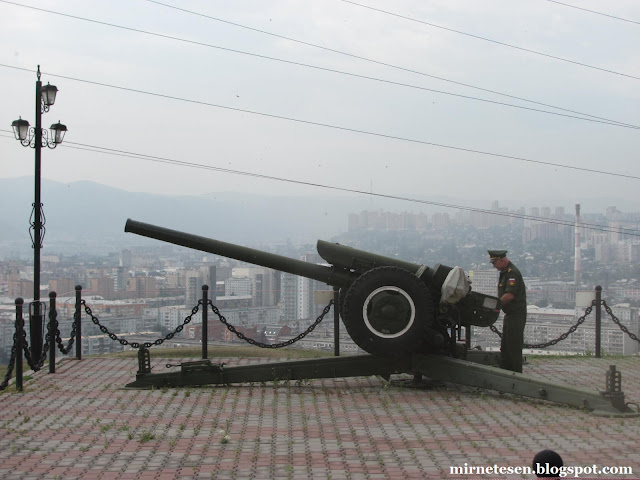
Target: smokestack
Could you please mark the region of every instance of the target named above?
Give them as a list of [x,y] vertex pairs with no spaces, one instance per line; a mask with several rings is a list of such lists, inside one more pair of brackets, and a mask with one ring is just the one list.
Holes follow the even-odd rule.
[[581,284],[581,257],[580,246],[581,242],[580,229],[580,204],[576,204],[575,207],[576,214],[575,227],[575,231],[574,235],[575,239],[575,250],[574,273],[574,284],[577,286]]

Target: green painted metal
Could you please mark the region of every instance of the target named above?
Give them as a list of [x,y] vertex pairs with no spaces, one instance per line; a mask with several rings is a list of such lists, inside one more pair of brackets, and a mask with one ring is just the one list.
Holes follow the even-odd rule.
[[351,356],[226,367],[207,360],[182,363],[179,371],[163,373],[138,373],[134,382],[129,383],[125,387],[140,389],[269,382],[283,382],[324,378],[340,378],[378,375],[388,380],[392,374],[406,373],[423,375],[430,380],[454,383],[564,404],[592,411],[595,415],[618,417],[636,417],[640,414],[626,405],[623,392],[596,392],[577,387],[564,385],[486,365],[440,355],[413,354],[402,358],[389,358],[370,355]]
[[279,362],[228,367],[205,360],[180,364],[180,371],[161,373],[138,373],[134,382],[125,386],[129,388],[151,388],[231,384],[305,380],[323,378],[340,378],[379,375],[387,378],[392,374],[405,372],[411,370],[411,358],[407,357],[396,359],[392,359],[370,355],[359,355],[295,361]]
[[318,240],[316,248],[319,255],[330,264],[336,267],[360,273],[382,266],[393,266],[401,268],[417,275],[424,280],[429,281],[434,281],[437,287],[441,287],[444,280],[452,267],[443,266],[436,264],[433,268],[426,266],[405,261],[398,259],[375,254],[348,246],[321,240]]
[[174,244],[262,266],[302,276],[320,281],[332,286],[345,287],[358,276],[348,271],[302,261],[283,256],[204,237],[128,219],[125,225],[125,231]]
[[624,395],[620,392],[599,393],[573,386],[565,385],[486,365],[479,364],[465,360],[435,355],[414,355],[413,366],[417,371],[433,380],[438,380],[539,399],[573,406],[593,411],[594,415],[635,417],[640,415],[625,404]]

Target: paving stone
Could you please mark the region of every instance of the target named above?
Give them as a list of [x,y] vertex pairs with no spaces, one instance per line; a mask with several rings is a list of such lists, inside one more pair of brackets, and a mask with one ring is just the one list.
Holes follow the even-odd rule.
[[[635,475],[618,478],[640,478],[640,420],[598,417],[583,411],[541,401],[450,385],[445,389],[419,391],[390,387],[378,377],[313,380],[302,386],[253,385],[188,389],[128,390],[120,387],[131,381],[138,364],[135,359],[91,357],[80,361],[66,359],[57,364],[56,373],[37,372],[25,384],[24,393],[15,392],[11,386],[0,396],[0,479],[114,479],[262,479],[279,478],[368,479],[447,478],[450,466],[529,466],[534,454],[547,447],[559,451],[568,465],[629,466]],[[564,358],[531,358],[524,373],[597,391],[604,388],[605,372],[613,362],[623,374],[623,387],[628,401],[640,402],[640,357],[606,358],[580,357]],[[267,361],[263,359],[229,359],[220,359],[230,365],[248,365]],[[152,359],[157,372],[168,360]]]

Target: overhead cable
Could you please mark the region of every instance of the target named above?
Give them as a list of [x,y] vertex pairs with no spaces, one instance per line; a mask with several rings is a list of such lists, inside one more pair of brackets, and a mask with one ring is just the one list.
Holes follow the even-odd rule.
[[[515,218],[537,222],[555,224],[571,227],[575,225],[573,221],[554,219],[510,212],[505,212],[431,201],[354,189],[312,182],[225,168],[145,154],[75,142],[65,141],[62,147],[122,157],[167,164],[176,166],[201,169],[268,180],[288,183],[343,192],[422,204],[479,213]],[[621,227],[614,228],[602,225],[583,222],[579,226],[592,230],[635,236],[640,236],[640,231]],[[0,137],[12,138],[8,135],[0,135]],[[1,133],[10,131],[0,129]]]
[[640,80],[640,77],[635,76],[607,69],[568,59],[545,53],[495,40],[461,31],[442,26],[388,11],[362,4],[349,0],[340,0],[342,1],[357,6],[400,18],[459,34],[500,45],[553,59],[581,66],[588,68],[605,72],[633,79]]
[[[466,86],[488,92],[545,106],[581,115],[589,118],[567,115],[510,104],[457,94],[396,82],[366,76],[312,65],[244,51],[219,46],[201,42],[120,25],[35,7],[6,0],[0,0],[0,3],[5,3],[74,19],[158,37],[181,42],[259,58],[319,70],[396,85],[418,89],[490,103],[555,115],[601,123],[635,129],[640,128],[639,126],[604,118],[525,99],[469,85],[459,82],[451,82],[459,85]],[[442,78],[395,66],[381,62],[373,61],[375,63],[434,78]]]
[[[472,153],[487,156],[541,165],[563,168],[573,170],[631,179],[640,180],[640,176],[626,174],[550,162],[503,154],[496,153],[426,141],[422,140],[369,131],[290,117],[243,109],[198,100],[179,97],[120,86],[93,81],[80,79],[47,72],[42,72],[50,76],[97,85],[110,88],[162,98],[206,106],[271,118],[344,131],[382,138],[407,142]],[[23,68],[10,67],[22,70],[31,71]]]
[[[638,128],[638,126],[553,105],[489,89],[484,88],[407,68],[402,67],[350,53],[330,48],[282,35],[251,27],[208,15],[203,13],[174,6],[155,0],[146,0],[146,1],[169,8],[241,28],[308,46],[376,64],[403,71],[435,79],[457,85],[505,97],[559,110],[604,121],[604,123],[609,123],[624,126],[631,128]],[[449,95],[459,96],[448,92],[443,92],[411,85],[399,84],[413,88],[419,88]],[[519,108],[527,108],[525,107],[488,101],[488,102]],[[551,114],[552,112],[542,110],[530,109],[533,110]],[[346,75],[356,75],[353,74],[331,70],[337,73],[343,73]],[[465,97],[477,100],[484,101],[488,100],[471,97]],[[310,68],[325,69],[323,68],[309,65]],[[370,79],[387,82],[386,81],[374,78]],[[272,60],[281,61],[285,61],[275,58]],[[250,55],[250,53],[244,52],[238,52]],[[297,64],[303,66],[307,66],[304,64]],[[577,117],[568,116],[572,118]]]
[[[390,84],[400,86],[423,90],[446,95],[503,106],[563,117],[584,121],[599,123],[616,127],[626,128],[640,130],[640,126],[629,124],[625,124],[615,121],[596,120],[592,118],[588,118],[549,111],[500,102],[474,97],[431,89],[430,88],[422,87],[371,77],[319,67],[292,62],[284,61],[286,62],[326,71]],[[9,68],[26,71],[32,71],[29,69],[0,63],[0,67]],[[93,83],[87,80],[76,79],[59,75],[48,73],[48,75],[89,83]]]
[[[201,164],[145,154],[131,152],[75,142],[65,142],[66,146],[73,145],[68,148],[74,148],[130,158],[137,158],[154,162],[170,164],[180,166],[210,170],[226,173],[307,186],[377,197],[456,209],[473,212],[516,218],[533,221],[562,225],[571,227],[575,226],[575,222],[510,212],[503,212],[418,199],[387,194],[383,194],[342,187],[280,177]],[[614,228],[585,222],[581,222],[580,226],[589,229],[635,236],[640,236],[640,231],[621,227]]]
[[558,1],[554,0],[547,0],[547,1],[558,4],[568,7],[584,11],[611,18],[627,22],[636,24],[640,24],[640,22],[608,14],[588,9],[574,5],[572,5]]

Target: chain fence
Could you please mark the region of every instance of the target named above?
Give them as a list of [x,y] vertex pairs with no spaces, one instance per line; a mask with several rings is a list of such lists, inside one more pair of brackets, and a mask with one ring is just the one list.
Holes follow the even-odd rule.
[[[152,346],[158,346],[169,340],[173,339],[176,334],[180,333],[199,311],[202,305],[205,310],[209,307],[225,327],[240,339],[254,346],[274,349],[289,346],[301,340],[311,333],[324,319],[334,304],[334,300],[330,301],[316,319],[305,331],[290,339],[279,343],[264,343],[248,337],[227,321],[211,300],[199,300],[198,304],[192,308],[191,312],[175,330],[152,342],[141,343],[128,340],[110,332],[108,328],[99,321],[85,300],[80,300],[79,304],[97,327],[112,340],[135,349],[147,349]],[[54,349],[49,342],[55,342],[58,349],[64,355],[70,353],[75,341],[79,342],[78,333],[80,329],[80,311],[76,311],[72,328],[67,345],[63,344],[59,328],[56,309],[52,308],[49,312],[49,321],[41,357],[34,360],[32,350],[29,346],[21,312],[16,321],[16,328],[13,338],[13,344],[4,380],[0,384],[0,391],[6,389],[10,382],[17,362],[19,353],[23,353],[30,368],[34,371],[41,370],[47,358],[47,352]],[[591,304],[570,328],[558,337],[547,342],[535,344],[524,344],[524,348],[540,349],[555,345],[564,340],[578,329],[592,312],[594,307],[602,306],[613,322],[627,335],[636,342],[640,343],[640,338],[626,327],[614,314],[612,310],[603,299],[598,306],[598,300],[593,300]],[[501,338],[503,334],[492,324],[489,329]]]
[[14,333],[13,338],[13,346],[12,346],[10,358],[4,380],[0,384],[0,391],[5,390],[9,384],[13,374],[13,370],[16,362],[17,345],[16,344],[17,337],[17,333]]
[[[569,330],[558,337],[544,343],[534,344],[523,343],[523,347],[533,349],[542,349],[556,344],[564,340],[578,329],[579,326],[583,324],[586,319],[591,313],[594,306],[597,306],[597,301],[594,299],[589,307],[585,309],[584,315],[578,318],[577,322],[568,329]],[[629,331],[613,313],[611,309],[604,300],[601,300],[601,304],[614,323],[625,333],[632,339],[640,343],[640,338],[636,335]],[[498,337],[502,338],[502,333],[492,324],[490,328]]]
[[141,344],[137,342],[129,342],[127,339],[118,337],[117,335],[109,331],[108,328],[100,323],[98,318],[93,315],[91,308],[87,305],[85,299],[80,302],[84,307],[86,314],[90,316],[94,324],[98,326],[101,332],[109,336],[110,340],[117,341],[124,346],[129,346],[134,349],[147,348],[156,345],[161,345],[164,341],[172,339],[176,334],[182,331],[187,324],[191,322],[193,316],[198,312],[200,307],[203,303],[201,299],[196,306],[192,308],[191,314],[187,316],[181,325],[178,325],[174,331],[169,333],[163,338],[158,339],[152,342],[146,342]]
[[[303,332],[297,336],[287,341],[275,344],[263,343],[248,337],[238,330],[231,324],[227,320],[220,312],[210,299],[207,305],[223,324],[240,339],[252,345],[262,348],[280,348],[292,345],[312,332],[316,327],[324,318],[330,310],[334,302],[331,300],[317,319]],[[200,308],[204,303],[201,299],[192,310],[191,314],[187,316],[181,325],[178,325],[174,331],[169,333],[164,337],[151,342],[137,343],[139,342],[131,342],[124,338],[120,338],[115,334],[109,331],[108,328],[100,323],[98,318],[93,314],[91,309],[83,299],[82,302],[86,314],[90,316],[93,322],[104,334],[108,335],[111,340],[118,341],[121,345],[130,347],[136,349],[145,348],[147,349],[155,345],[161,345],[164,341],[172,339],[175,335],[183,330],[185,326],[191,322],[193,315],[197,314]]]
[[234,333],[240,339],[250,344],[263,348],[269,348],[274,349],[289,346],[295,343],[305,337],[315,329],[329,312],[334,303],[333,299],[324,307],[323,311],[316,319],[306,330],[295,337],[284,342],[273,344],[259,342],[246,336],[241,332],[238,331],[233,325],[229,324],[225,317],[220,313],[218,308],[209,300],[208,305],[212,308],[213,313],[217,315],[220,322],[224,324],[230,332]]
[[640,338],[636,335],[629,331],[627,327],[621,323],[621,322],[613,313],[610,307],[606,304],[605,300],[602,300],[602,305],[607,313],[611,318],[614,323],[626,334],[632,339],[640,343]]
[[[27,333],[24,327],[24,321],[21,314],[19,319],[16,320],[16,328],[13,337],[13,343],[5,377],[0,384],[0,391],[6,389],[13,375],[13,371],[16,365],[19,349],[23,353],[29,367],[35,372],[42,369],[50,353],[50,343],[52,340],[51,332],[53,328],[54,333],[53,340],[62,354],[68,354],[71,350],[77,334],[76,330],[78,322],[74,321],[68,345],[64,347],[59,328],[59,323],[57,319],[57,309],[49,309],[49,320],[40,358],[34,359],[34,354],[28,343],[27,337]],[[22,338],[17,338],[19,334]]]

